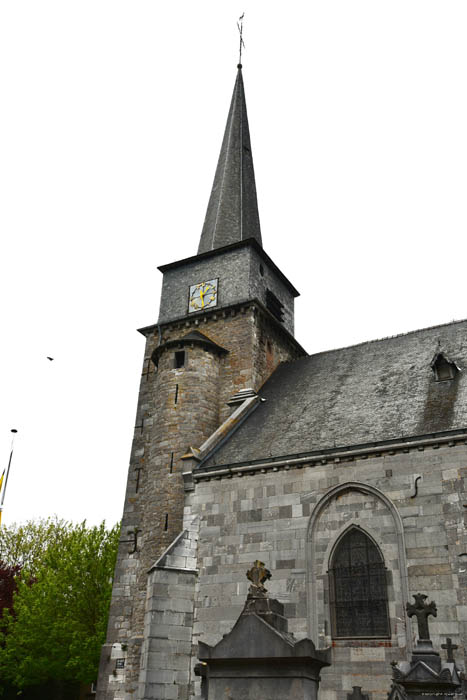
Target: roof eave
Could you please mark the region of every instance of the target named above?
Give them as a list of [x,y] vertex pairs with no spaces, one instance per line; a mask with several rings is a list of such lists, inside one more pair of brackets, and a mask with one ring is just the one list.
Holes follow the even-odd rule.
[[203,260],[223,254],[229,251],[238,249],[242,247],[250,246],[262,257],[264,261],[282,281],[295,298],[301,295],[288,279],[275,264],[255,238],[249,238],[242,241],[237,242],[224,247],[218,248],[170,263],[164,265],[158,266],[158,270],[163,273],[177,268],[198,260]]

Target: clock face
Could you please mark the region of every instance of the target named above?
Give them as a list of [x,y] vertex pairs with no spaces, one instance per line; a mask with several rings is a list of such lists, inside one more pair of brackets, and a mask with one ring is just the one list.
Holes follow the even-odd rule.
[[192,313],[197,311],[201,311],[217,306],[218,279],[213,279],[190,286],[189,301],[188,313]]

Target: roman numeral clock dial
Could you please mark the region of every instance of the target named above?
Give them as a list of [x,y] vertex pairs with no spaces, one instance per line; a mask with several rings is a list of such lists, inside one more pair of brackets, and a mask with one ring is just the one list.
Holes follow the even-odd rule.
[[217,305],[218,284],[218,279],[213,279],[190,286],[189,295],[189,305],[188,312],[191,313],[214,307]]

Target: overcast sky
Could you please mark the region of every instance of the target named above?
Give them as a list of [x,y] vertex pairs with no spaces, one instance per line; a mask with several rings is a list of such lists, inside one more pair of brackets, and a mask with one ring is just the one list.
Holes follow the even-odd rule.
[[196,253],[236,73],[238,42],[236,19],[245,11],[243,64],[264,248],[302,294],[296,301],[296,338],[311,353],[466,317],[467,147],[467,3],[463,0],[410,0],[232,1],[78,0],[4,0],[0,4],[0,85],[1,369],[0,462],[7,466],[12,427],[18,431],[3,515],[5,523],[54,514],[75,521],[115,523],[121,516],[145,340],[135,329],[157,321],[161,276],[156,267]]

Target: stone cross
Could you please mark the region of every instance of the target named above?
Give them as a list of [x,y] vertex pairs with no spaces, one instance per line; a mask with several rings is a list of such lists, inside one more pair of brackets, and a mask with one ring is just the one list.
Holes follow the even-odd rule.
[[454,655],[453,657],[453,652],[458,649],[458,645],[452,644],[451,638],[446,638],[446,644],[441,644],[441,648],[446,650],[447,654],[447,661],[450,662],[455,662]]
[[437,616],[437,610],[436,605],[433,601],[429,604],[425,603],[427,596],[419,593],[420,594],[414,594],[415,604],[407,603],[406,609],[409,617],[416,615],[417,619],[419,636],[419,640],[430,640],[428,624],[428,616],[430,615]]
[[263,586],[263,582],[271,578],[271,574],[269,570],[265,568],[264,563],[256,559],[253,566],[246,574],[247,577],[252,583],[249,590],[249,595],[264,597],[268,590]]

